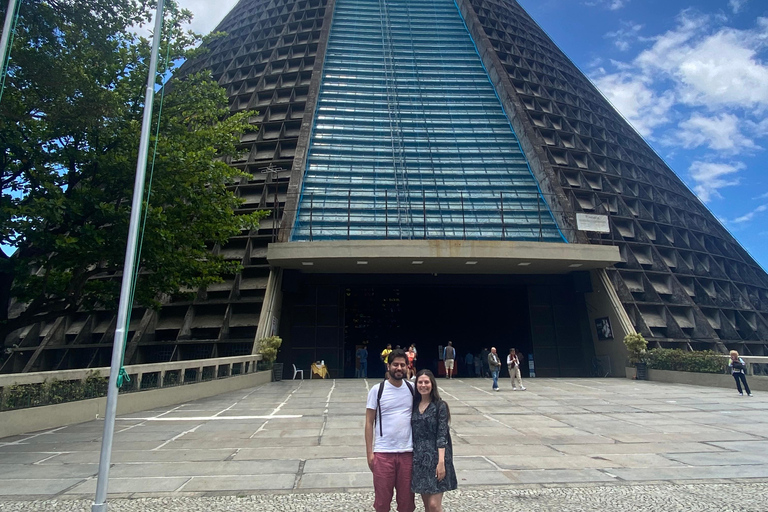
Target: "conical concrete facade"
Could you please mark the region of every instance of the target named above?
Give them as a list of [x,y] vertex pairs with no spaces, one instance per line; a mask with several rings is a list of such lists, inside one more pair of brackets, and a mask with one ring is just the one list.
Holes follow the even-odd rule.
[[[305,244],[384,240],[431,241],[530,242],[575,247],[589,245],[617,247],[620,261],[604,270],[628,320],[653,346],[719,350],[734,348],[747,355],[768,355],[768,276],[696,197],[514,0],[241,0],[216,29],[228,35],[211,43],[208,54],[183,66],[182,73],[208,68],[228,94],[232,111],[255,110],[252,121],[260,130],[244,137],[242,158],[229,163],[252,174],[253,179],[235,186],[244,210],[267,209],[273,212],[257,232],[244,233],[215,250],[243,263],[244,272],[220,286],[200,291],[194,303],[168,303],[160,312],[148,311],[133,324],[126,361],[132,363],[237,355],[251,352],[254,338],[293,321],[290,313],[281,320],[275,290],[294,287],[298,271],[287,277],[268,259],[267,244]],[[66,320],[66,327],[39,326],[48,333],[47,347],[3,370],[18,371],[99,365],[107,360],[108,347],[89,349],[81,341],[108,339],[115,328],[110,311]],[[609,233],[579,231],[575,216],[582,213],[608,216]],[[342,317],[333,327],[340,340],[347,328]],[[309,361],[319,360],[321,343],[305,354]],[[344,350],[337,347],[339,369],[349,362]],[[81,339],[77,346],[67,346],[73,336]]]

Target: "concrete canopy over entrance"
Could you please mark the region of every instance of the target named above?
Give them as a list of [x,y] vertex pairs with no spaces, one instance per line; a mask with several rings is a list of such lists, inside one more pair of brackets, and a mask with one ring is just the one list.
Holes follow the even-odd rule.
[[618,247],[577,244],[505,241],[449,240],[351,240],[345,241],[293,242],[269,245],[267,259],[272,266],[315,273],[435,273],[466,274],[564,274],[575,271],[605,268],[621,261]]

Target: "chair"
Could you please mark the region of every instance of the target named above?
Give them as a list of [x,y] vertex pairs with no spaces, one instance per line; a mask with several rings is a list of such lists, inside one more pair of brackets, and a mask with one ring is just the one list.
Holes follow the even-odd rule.
[[301,380],[303,380],[303,369],[297,369],[296,365],[294,364],[292,365],[294,370],[293,380],[295,380],[297,374],[301,374]]

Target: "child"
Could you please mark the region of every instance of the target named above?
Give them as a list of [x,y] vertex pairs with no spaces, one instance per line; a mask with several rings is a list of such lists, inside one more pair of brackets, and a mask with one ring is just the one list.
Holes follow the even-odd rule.
[[751,397],[752,395],[746,379],[746,365],[743,359],[739,357],[738,351],[732,350],[730,353],[729,367],[731,368],[732,374],[736,382],[737,389],[740,395],[743,396],[742,388],[741,384],[743,383],[747,395]]

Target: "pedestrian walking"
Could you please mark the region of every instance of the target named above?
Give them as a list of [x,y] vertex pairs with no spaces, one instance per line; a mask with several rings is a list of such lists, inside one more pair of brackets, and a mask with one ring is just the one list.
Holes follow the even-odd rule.
[[477,354],[475,357],[474,362],[475,376],[478,377],[482,377],[482,370],[483,364],[481,354]]
[[527,390],[523,385],[521,377],[519,359],[516,352],[516,348],[511,348],[507,360],[507,365],[508,367],[513,390],[517,389],[518,385],[521,390]]
[[753,396],[748,385],[746,377],[746,365],[744,361],[736,350],[730,350],[730,356],[729,367],[735,380],[738,392],[740,396],[743,396],[742,383],[748,396]]
[[415,508],[414,494],[411,490],[413,459],[413,448],[411,423],[415,392],[412,385],[405,379],[407,367],[407,355],[401,350],[393,350],[388,357],[388,376],[386,380],[372,387],[368,394],[366,408],[365,431],[366,454],[369,468],[372,472],[375,493],[374,508],[376,512],[389,512],[393,496],[396,491],[397,512],[413,512]]
[[452,341],[448,341],[448,345],[444,349],[443,355],[446,372],[446,378],[451,379],[453,372],[456,353],[455,349],[452,344]]
[[471,352],[467,352],[466,356],[465,357],[465,363],[466,373],[467,377],[471,377],[474,373],[474,362],[475,358]]
[[441,399],[434,376],[430,370],[420,370],[417,375],[416,386],[417,392],[414,402],[412,418],[413,446],[413,468],[411,488],[412,492],[421,494],[426,512],[443,512],[442,505],[443,492],[457,489],[457,478],[452,457],[452,444],[450,434],[450,411],[447,403]]
[[491,375],[493,379],[493,390],[499,391],[498,381],[498,377],[500,372],[501,366],[501,362],[497,354],[497,351],[495,347],[492,347],[489,355],[488,356],[488,363],[490,370]]

